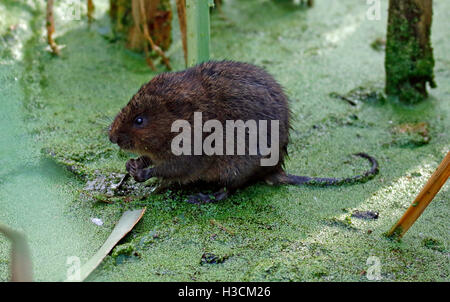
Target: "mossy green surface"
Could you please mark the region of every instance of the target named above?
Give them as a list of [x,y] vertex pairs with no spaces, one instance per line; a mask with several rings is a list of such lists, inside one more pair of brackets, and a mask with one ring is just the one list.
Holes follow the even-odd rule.
[[[414,25],[419,22],[421,15],[421,9],[413,2],[406,4],[399,5],[392,2],[390,23],[387,30],[386,57],[385,63],[386,71],[386,92],[390,95],[399,97],[400,100],[406,103],[413,104],[421,101],[425,99],[427,95],[426,87],[428,83],[431,87],[436,88],[436,83],[434,80],[434,70],[435,63],[433,55],[433,49],[429,43],[422,45],[419,43],[416,31]],[[406,20],[403,14],[407,15],[413,20]]]
[[[211,22],[211,56],[215,59],[230,59],[249,62],[265,67],[284,87],[290,99],[294,118],[287,170],[297,175],[343,177],[359,173],[368,168],[367,161],[349,154],[365,151],[379,160],[380,174],[364,184],[335,187],[273,187],[260,184],[241,190],[225,202],[197,206],[183,202],[184,193],[167,193],[129,202],[117,200],[111,205],[87,200],[77,193],[97,173],[123,172],[126,160],[132,155],[122,152],[108,141],[107,128],[117,112],[141,86],[156,74],[147,67],[143,56],[124,49],[122,43],[111,43],[106,0],[96,2],[95,22],[89,29],[86,18],[76,21],[65,21],[60,18],[65,1],[56,4],[56,42],[65,46],[59,58],[44,51],[42,4],[23,18],[29,20],[28,39],[23,48],[25,55],[8,65],[19,80],[15,81],[9,70],[0,65],[3,79],[1,101],[10,100],[7,112],[12,124],[5,124],[12,132],[18,124],[27,130],[19,131],[27,140],[16,139],[13,145],[3,142],[11,167],[22,168],[15,153],[33,154],[33,161],[45,163],[36,171],[36,177],[53,175],[28,182],[23,173],[2,169],[0,221],[31,231],[32,250],[40,257],[46,253],[61,262],[53,266],[36,258],[36,280],[61,280],[65,275],[65,255],[80,255],[83,264],[99,248],[125,209],[147,206],[147,210],[141,221],[116,249],[117,256],[108,256],[88,281],[367,281],[368,258],[374,255],[380,259],[382,280],[429,281],[449,281],[449,184],[445,185],[417,222],[400,242],[390,241],[383,236],[405,211],[449,149],[450,39],[447,34],[450,22],[446,15],[450,4],[443,1],[434,4],[433,40],[438,88],[431,92],[428,101],[409,107],[380,98],[384,84],[384,54],[372,49],[371,42],[386,35],[386,13],[379,22],[366,20],[366,3],[316,1],[315,7],[311,9],[262,0],[242,1],[225,1],[221,14],[213,14]],[[427,122],[430,140],[426,145],[399,145],[392,143],[396,138],[391,130],[399,124]],[[174,24],[174,43],[169,51],[173,68],[181,70],[184,64],[177,24]],[[0,280],[7,280],[8,243],[0,238]],[[22,188],[47,196],[50,201],[33,204],[28,197],[17,193]],[[350,217],[354,210],[379,212],[379,219],[365,220]],[[0,8],[19,15],[15,1],[8,0]],[[45,246],[45,240],[56,226],[60,228],[51,247]],[[49,219],[47,212],[56,215],[55,223],[39,228],[35,227]],[[8,189],[3,184],[16,173],[17,184]],[[91,217],[101,218],[105,224],[100,228],[89,221]],[[356,106],[329,94],[351,97]],[[15,196],[14,203],[4,197]]]

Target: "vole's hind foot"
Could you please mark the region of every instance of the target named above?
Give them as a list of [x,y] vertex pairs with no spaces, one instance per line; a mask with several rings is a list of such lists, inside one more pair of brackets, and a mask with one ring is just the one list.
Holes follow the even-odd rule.
[[212,194],[206,194],[200,193],[193,195],[189,196],[187,202],[193,204],[201,204],[212,203],[224,200],[225,199],[229,196],[231,195],[229,190],[225,188],[222,189]]

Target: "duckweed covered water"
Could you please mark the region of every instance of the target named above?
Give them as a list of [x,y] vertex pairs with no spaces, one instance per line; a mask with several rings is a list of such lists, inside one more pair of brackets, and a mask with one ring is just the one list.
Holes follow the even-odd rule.
[[[0,5],[0,19],[4,20],[6,8],[12,13],[6,18],[7,22],[0,31],[4,38],[1,50],[4,56],[0,60],[0,78],[1,104],[0,125],[2,134],[0,138],[0,221],[26,234],[32,253],[34,279],[44,281],[63,281],[66,277],[68,257],[74,256],[85,262],[95,251],[107,237],[113,221],[107,220],[110,226],[102,229],[93,224],[89,219],[97,213],[83,211],[78,204],[74,208],[71,204],[74,200],[75,193],[81,184],[74,176],[56,163],[41,156],[40,145],[27,127],[23,105],[27,97],[22,86],[26,80],[25,64],[23,64],[22,47],[28,47],[22,44],[26,38],[30,38],[29,24],[23,20],[33,20],[35,13],[24,6],[12,2]],[[9,280],[9,244],[4,237],[0,237],[0,280]]]
[[[385,36],[387,8],[383,5],[381,21],[367,21],[367,4],[351,1],[317,1],[314,9],[301,9],[287,3],[279,4],[267,0],[225,1],[223,12],[212,15],[212,58],[241,60],[263,66],[283,85],[290,98],[294,119],[287,169],[290,173],[313,176],[348,176],[365,170],[368,162],[348,155],[357,152],[368,152],[380,161],[380,175],[365,184],[328,188],[256,185],[241,191],[225,202],[198,206],[184,203],[182,193],[170,192],[141,199],[117,199],[110,205],[78,195],[87,182],[99,175],[122,172],[128,155],[109,143],[106,129],[117,112],[141,86],[156,74],[148,69],[142,56],[126,50],[120,42],[112,42],[106,13],[108,0],[96,1],[95,23],[89,28],[85,19],[70,21],[61,18],[66,2],[61,0],[55,8],[57,23],[57,42],[65,46],[59,59],[44,51],[46,41],[41,37],[44,23],[43,1],[30,1],[23,5],[7,0],[0,8],[2,15],[8,9],[8,18],[2,20],[0,32],[4,38],[6,26],[24,22],[23,58],[15,58],[1,52],[2,127],[2,164],[0,188],[0,220],[27,233],[33,253],[36,280],[60,280],[65,277],[67,255],[79,256],[83,264],[99,248],[124,209],[147,206],[147,212],[133,231],[90,277],[89,281],[201,281],[312,280],[367,281],[368,257],[375,256],[380,260],[382,280],[449,280],[449,185],[444,186],[429,207],[400,243],[389,241],[382,236],[406,209],[449,149],[450,43],[447,31],[450,22],[446,15],[450,5],[443,1],[434,3],[433,46],[435,50],[437,89],[431,90],[429,100],[413,107],[406,107],[380,97],[384,83],[384,54],[370,47],[374,41]],[[395,128],[406,123],[413,125],[427,122],[429,139],[424,145],[399,143]],[[183,70],[183,58],[177,29],[169,55],[176,70]],[[8,243],[2,238],[0,242],[0,280],[8,280]],[[355,210],[379,212],[378,219],[366,220],[350,217]],[[101,228],[90,221],[94,216],[105,222]],[[351,97],[356,106],[351,105],[335,95]]]

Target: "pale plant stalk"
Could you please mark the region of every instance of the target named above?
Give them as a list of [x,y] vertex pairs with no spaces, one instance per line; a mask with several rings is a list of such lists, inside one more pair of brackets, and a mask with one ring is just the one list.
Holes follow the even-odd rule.
[[11,253],[11,263],[10,267],[11,271],[11,281],[16,282],[28,282],[32,281],[32,268],[31,257],[27,242],[25,236],[20,232],[14,230],[4,225],[0,224],[0,233],[2,233],[10,240],[12,244]]
[[210,46],[210,23],[209,14],[210,2],[207,0],[186,0],[187,37],[187,46],[188,52],[187,56],[188,66],[192,66],[209,60]]

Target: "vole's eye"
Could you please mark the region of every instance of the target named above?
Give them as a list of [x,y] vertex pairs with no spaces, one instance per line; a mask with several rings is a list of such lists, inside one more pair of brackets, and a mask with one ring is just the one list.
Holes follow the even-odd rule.
[[134,124],[139,126],[144,124],[144,120],[145,121],[143,117],[139,116],[135,118],[134,123]]

